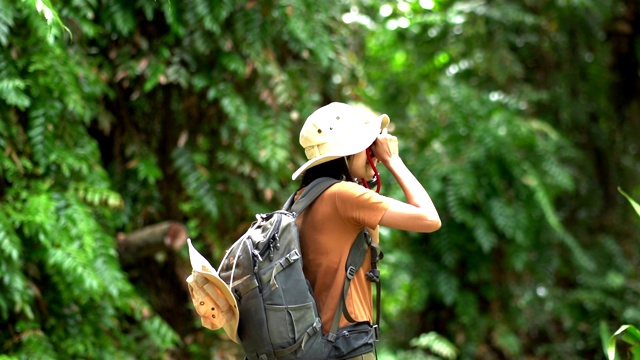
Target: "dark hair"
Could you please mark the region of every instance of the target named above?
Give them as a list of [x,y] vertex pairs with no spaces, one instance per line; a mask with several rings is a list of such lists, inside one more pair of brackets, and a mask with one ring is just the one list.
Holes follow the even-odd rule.
[[339,180],[353,181],[353,177],[352,177],[348,167],[347,162],[345,157],[341,157],[312,167],[307,169],[304,174],[301,183],[300,189],[308,185],[314,180],[323,177],[330,177]]

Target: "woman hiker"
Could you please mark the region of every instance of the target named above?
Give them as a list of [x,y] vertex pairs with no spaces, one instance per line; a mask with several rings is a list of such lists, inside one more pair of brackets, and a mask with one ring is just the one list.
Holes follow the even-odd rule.
[[[308,117],[300,132],[300,144],[304,149],[308,161],[293,174],[292,180],[302,177],[299,195],[313,180],[323,177],[330,177],[341,181],[332,186],[318,197],[298,218],[304,272],[313,290],[325,335],[329,333],[342,295],[345,273],[343,269],[352,244],[356,236],[363,228],[367,229],[374,244],[379,243],[378,227],[383,226],[401,230],[426,233],[439,230],[441,223],[438,213],[428,193],[404,163],[398,152],[398,139],[387,132],[389,121],[388,115],[375,116],[369,111],[342,103],[335,102],[318,109]],[[346,310],[353,322],[373,324],[372,285],[366,274],[371,268],[371,254],[367,253],[366,259],[351,281],[345,302]],[[386,167],[404,193],[406,202],[387,197],[378,193],[381,180],[376,167],[380,162]],[[358,356],[352,359],[375,359],[374,351]],[[343,314],[339,321],[339,328],[352,324]]]

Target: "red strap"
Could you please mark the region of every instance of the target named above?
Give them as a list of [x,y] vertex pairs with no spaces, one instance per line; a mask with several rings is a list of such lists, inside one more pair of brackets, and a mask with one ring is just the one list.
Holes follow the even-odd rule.
[[[374,177],[377,181],[376,182],[377,187],[376,190],[377,193],[380,193],[381,189],[381,179],[374,161],[373,160],[371,155],[372,151],[368,149],[367,148],[366,153],[369,164],[374,171]],[[362,183],[365,188],[369,188],[369,186],[366,180],[367,179],[361,179]]]

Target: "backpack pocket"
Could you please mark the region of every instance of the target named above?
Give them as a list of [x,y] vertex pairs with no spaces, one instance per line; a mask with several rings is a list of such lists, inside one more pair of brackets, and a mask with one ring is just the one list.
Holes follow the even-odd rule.
[[314,324],[315,318],[314,303],[304,303],[306,304],[284,306],[272,305],[265,305],[267,324],[270,337],[275,349],[282,349],[293,345],[299,338],[305,334],[308,328]]
[[281,249],[284,256],[277,258],[269,265],[258,271],[261,285],[261,294],[263,299],[269,335],[274,349],[284,349],[291,346],[313,326],[318,316],[314,300],[303,272],[298,250]]
[[357,322],[338,329],[337,334],[329,359],[338,359],[349,358],[368,353],[374,351],[375,345],[375,336],[373,327],[367,322]]

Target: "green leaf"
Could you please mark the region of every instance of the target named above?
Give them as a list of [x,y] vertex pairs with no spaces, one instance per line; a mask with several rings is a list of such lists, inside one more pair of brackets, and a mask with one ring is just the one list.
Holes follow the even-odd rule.
[[640,216],[640,204],[639,204],[634,200],[619,187],[618,186],[618,191],[624,196],[625,196],[632,206],[638,215]]
[[24,110],[25,108],[29,107],[31,103],[31,99],[24,93],[25,85],[24,81],[20,79],[2,79],[0,82],[0,98],[2,98],[10,105],[14,105]]
[[421,335],[417,338],[412,339],[410,343],[411,345],[422,349],[431,351],[436,354],[445,359],[455,359],[457,355],[458,351],[454,345],[449,340],[435,332],[428,332]]
[[[609,339],[607,346],[606,353],[609,360],[615,360],[616,356],[616,341],[618,336],[624,333],[626,333],[622,336],[622,340],[626,342],[632,346],[632,347],[640,345],[640,332],[637,328],[632,325],[625,324],[621,326]],[[602,331],[602,324],[601,326],[601,333]],[[636,357],[634,354],[634,360]]]
[[600,338],[603,352],[609,356],[609,349],[610,335],[610,331],[605,321],[601,321],[599,326],[600,334]]
[[626,329],[626,332],[623,338],[624,341],[632,345],[640,345],[640,331],[636,328],[637,327],[631,326]]
[[46,20],[48,25],[52,25],[54,21],[58,26],[69,34],[70,38],[72,38],[72,34],[70,30],[65,25],[62,21],[59,15],[57,10],[53,6],[50,0],[32,0],[32,4],[36,11],[42,15]]

